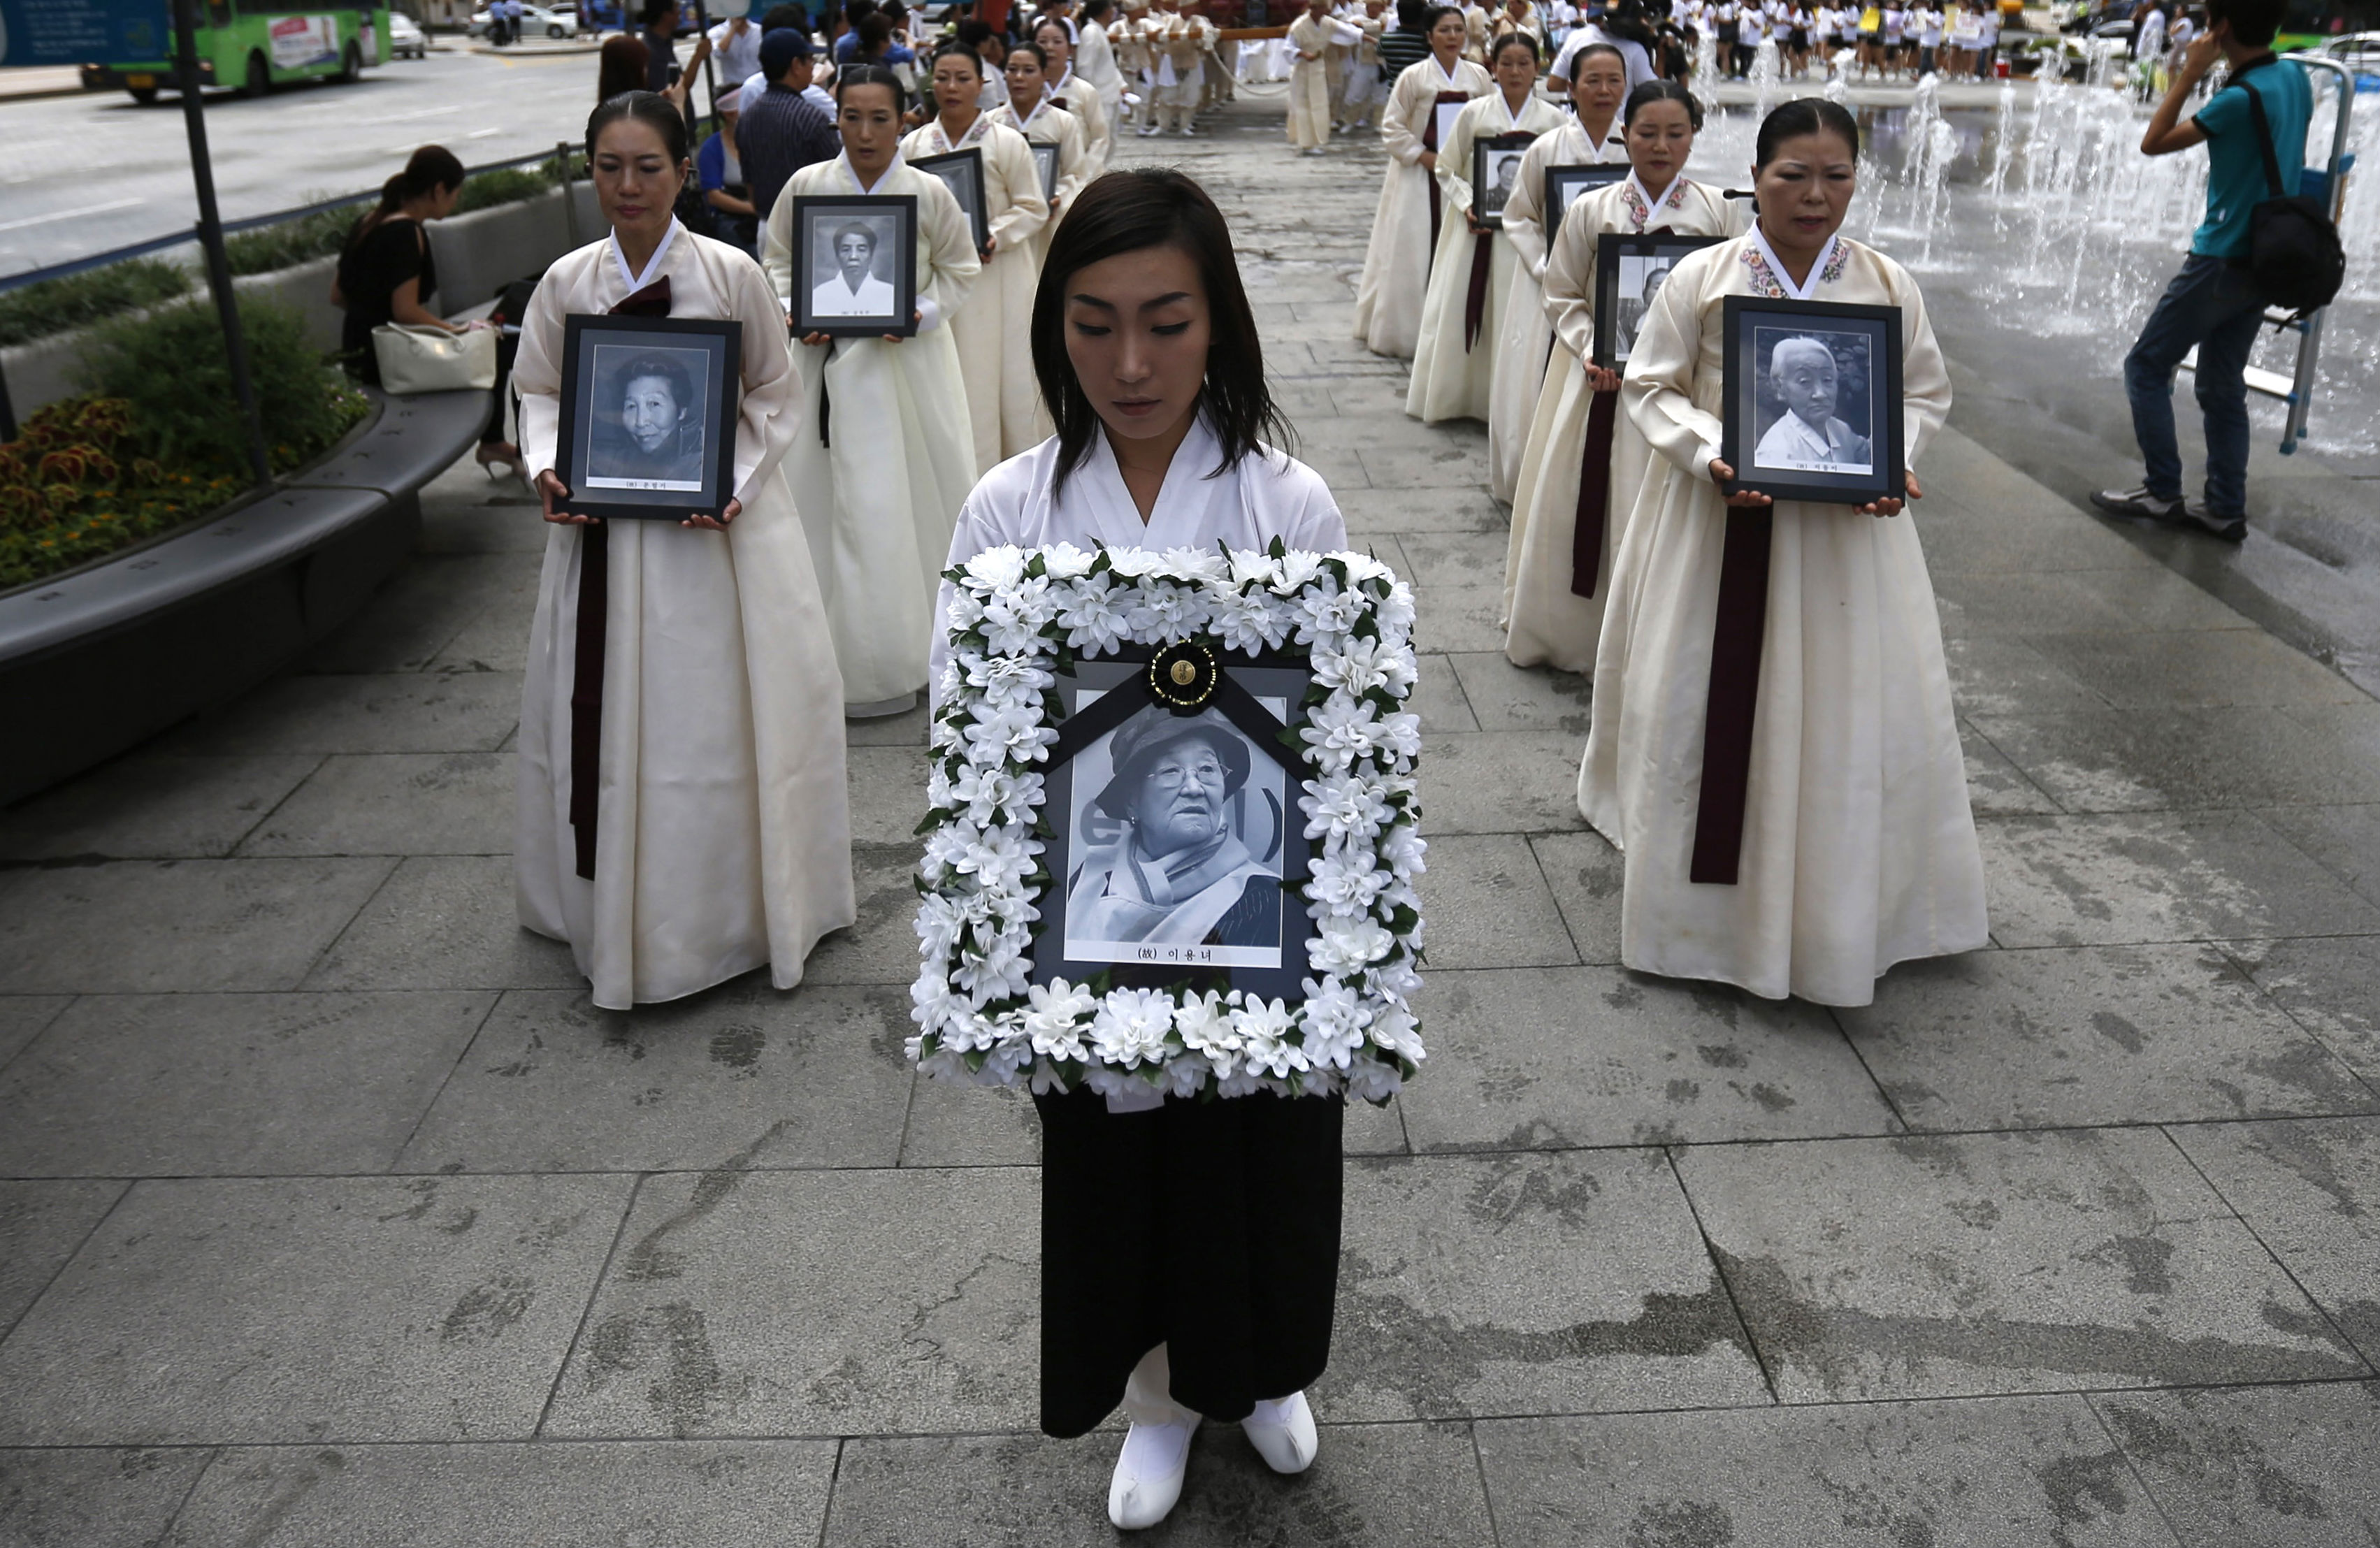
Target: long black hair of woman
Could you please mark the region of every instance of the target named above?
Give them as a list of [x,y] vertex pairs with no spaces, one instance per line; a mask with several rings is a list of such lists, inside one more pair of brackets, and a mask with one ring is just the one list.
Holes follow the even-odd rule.
[[1175,169],[1153,168],[1107,172],[1080,194],[1057,227],[1038,280],[1030,328],[1034,370],[1061,442],[1052,492],[1086,460],[1101,422],[1076,379],[1064,342],[1066,285],[1082,269],[1109,258],[1170,245],[1189,256],[1198,267],[1209,311],[1210,343],[1200,402],[1219,442],[1222,458],[1209,478],[1231,469],[1264,441],[1286,450],[1292,432],[1266,385],[1258,332],[1242,283],[1226,220],[1199,183]]

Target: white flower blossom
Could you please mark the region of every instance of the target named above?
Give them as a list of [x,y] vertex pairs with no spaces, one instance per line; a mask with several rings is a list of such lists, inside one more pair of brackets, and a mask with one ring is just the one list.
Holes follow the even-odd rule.
[[953,633],[963,633],[974,627],[985,616],[982,598],[969,587],[953,586],[943,621],[946,631]]
[[1335,695],[1313,709],[1308,726],[1300,730],[1300,735],[1329,773],[1343,772],[1354,759],[1370,753],[1376,730],[1373,707],[1369,702]]
[[1427,847],[1415,825],[1408,820],[1391,826],[1381,839],[1378,848],[1379,856],[1400,881],[1408,881],[1412,877],[1426,873],[1425,854]]
[[1389,646],[1377,639],[1351,638],[1342,650],[1330,653],[1317,652],[1313,659],[1314,673],[1328,686],[1357,696],[1377,688],[1387,687],[1396,697],[1403,698],[1411,690],[1417,677],[1416,664],[1410,649]]
[[1285,1040],[1296,1030],[1297,1017],[1281,998],[1266,1001],[1251,995],[1232,1017],[1240,1036],[1245,1069],[1281,1079],[1312,1067],[1305,1049]]
[[1212,604],[1212,626],[1227,650],[1255,654],[1263,649],[1277,648],[1287,639],[1293,619],[1287,603],[1260,590],[1241,594],[1224,594]]
[[1342,918],[1333,916],[1321,921],[1309,951],[1310,963],[1318,972],[1343,974],[1355,972],[1384,956],[1396,946],[1394,937],[1386,927],[1368,918]]
[[1055,684],[1055,677],[1037,655],[1002,655],[989,657],[971,657],[962,666],[962,682],[980,694],[985,703],[999,710],[1038,705],[1042,693]]
[[1014,545],[1002,545],[983,550],[970,558],[963,567],[972,588],[979,592],[990,592],[1014,587],[1024,578],[1026,557],[1023,550]]
[[1341,551],[1331,555],[1346,567],[1350,586],[1356,586],[1367,581],[1380,580],[1394,581],[1394,573],[1389,566],[1370,555],[1353,551]]
[[1205,585],[1221,586],[1230,580],[1230,565],[1222,552],[1206,548],[1172,548],[1163,551],[1164,567],[1172,574],[1183,579]]
[[1206,593],[1185,587],[1152,584],[1142,587],[1140,604],[1132,610],[1131,620],[1135,635],[1177,643],[1203,631],[1211,612]]
[[999,655],[1026,655],[1038,649],[1042,628],[1058,611],[1046,578],[1030,578],[995,593],[986,603],[982,628],[989,649]]
[[1369,599],[1359,593],[1339,591],[1334,587],[1330,589],[1308,588],[1298,595],[1294,603],[1301,621],[1299,638],[1315,641],[1318,646],[1345,635],[1371,606]]
[[1110,575],[1102,574],[1084,578],[1068,585],[1057,616],[1058,624],[1067,631],[1067,644],[1073,648],[1109,652],[1130,637],[1129,591],[1111,587]]
[[1164,567],[1164,557],[1157,551],[1134,548],[1107,550],[1111,571],[1117,576],[1130,580],[1136,580],[1158,572]]
[[1219,1076],[1231,1073],[1242,1043],[1232,1017],[1220,994],[1209,990],[1202,995],[1186,995],[1175,1013],[1175,1029],[1185,1047],[1208,1060]]
[[1041,550],[1044,563],[1045,574],[1052,580],[1062,581],[1078,579],[1087,574],[1096,561],[1096,554],[1080,550],[1069,543],[1061,542]]
[[1421,750],[1421,730],[1418,715],[1406,711],[1390,715],[1382,720],[1374,738],[1376,746],[1401,760],[1408,760],[1418,756]]
[[998,711],[965,727],[968,762],[979,765],[1046,761],[1048,744],[1055,741],[1058,732],[1042,725],[1037,713],[1024,707]]
[[1426,1057],[1415,1018],[1403,1009],[1392,1008],[1372,1015],[1368,1029],[1369,1040],[1382,1048],[1419,1064]]
[[1099,1002],[1088,990],[1062,979],[1030,986],[1022,1023],[1036,1053],[1046,1058],[1080,1062],[1088,1058],[1082,1038],[1088,1019]]
[[1196,1097],[1211,1072],[1208,1058],[1195,1052],[1189,1052],[1169,1060],[1162,1068],[1165,1092],[1169,1097],[1184,1100]]
[[1253,585],[1269,587],[1277,584],[1281,574],[1279,566],[1269,554],[1262,550],[1231,550],[1229,557],[1230,573],[1229,583],[1235,590]]
[[1130,1069],[1144,1062],[1156,1063],[1164,1059],[1166,1040],[1172,1027],[1173,1006],[1170,996],[1160,991],[1131,988],[1111,991],[1101,1003],[1090,1031],[1099,1058]]
[[1388,872],[1375,871],[1370,853],[1359,850],[1342,850],[1328,853],[1312,862],[1312,877],[1305,890],[1306,896],[1325,908],[1331,915],[1349,916],[1368,913],[1374,900],[1392,879]]
[[1355,990],[1337,978],[1326,978],[1319,983],[1307,977],[1301,986],[1305,994],[1304,1048],[1314,1064],[1344,1070],[1356,1048],[1360,1046],[1374,1015],[1362,1003]]
[[1270,588],[1282,598],[1294,597],[1323,573],[1322,556],[1309,552],[1291,550],[1277,562],[1277,576]]
[[1402,1088],[1402,1079],[1396,1070],[1373,1059],[1357,1059],[1344,1075],[1344,1091],[1349,1099],[1369,1102],[1384,1101],[1395,1095]]

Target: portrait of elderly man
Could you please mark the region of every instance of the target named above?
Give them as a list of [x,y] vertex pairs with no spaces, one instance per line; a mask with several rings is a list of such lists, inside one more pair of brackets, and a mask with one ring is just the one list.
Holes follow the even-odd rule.
[[1281,875],[1255,858],[1231,823],[1231,803],[1248,784],[1254,756],[1245,737],[1213,710],[1187,718],[1150,709],[1125,722],[1110,739],[1114,773],[1089,806],[1123,828],[1113,843],[1098,846],[1077,867],[1070,886],[1066,920],[1070,957],[1076,943],[1100,942],[1278,948],[1281,937]]
[[829,236],[830,253],[836,270],[814,286],[812,297],[813,316],[891,317],[897,311],[892,284],[872,273],[880,238],[873,224],[856,220],[844,220],[834,227]]
[[1835,414],[1840,372],[1834,354],[1822,339],[1793,335],[1779,342],[1771,356],[1769,384],[1787,410],[1760,439],[1754,454],[1754,466],[1804,471],[1869,471],[1872,455],[1869,439]]
[[617,481],[638,485],[680,485],[698,489],[702,477],[703,427],[693,377],[681,362],[661,353],[631,358],[613,377],[618,393],[618,417],[599,434],[589,458],[589,475],[599,481]]
[[1654,258],[1647,260],[1634,295],[1621,296],[1615,308],[1614,356],[1616,360],[1623,362],[1631,357],[1633,344],[1647,314],[1672,266],[1671,260],[1665,258]]

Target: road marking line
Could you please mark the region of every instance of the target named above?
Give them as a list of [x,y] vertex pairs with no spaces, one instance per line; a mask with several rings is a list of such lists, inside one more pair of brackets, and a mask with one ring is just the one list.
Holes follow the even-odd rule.
[[475,139],[492,137],[503,133],[502,127],[484,128],[469,132],[465,138],[468,139]]
[[149,201],[141,199],[126,199],[86,207],[1,223],[0,231],[14,230],[63,220],[133,208]]
[[353,121],[360,124],[376,125],[398,123],[453,114],[460,111],[459,103],[395,115],[380,116]]

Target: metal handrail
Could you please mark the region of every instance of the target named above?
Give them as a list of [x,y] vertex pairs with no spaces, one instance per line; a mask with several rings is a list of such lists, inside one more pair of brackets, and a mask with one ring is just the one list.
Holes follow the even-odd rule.
[[[0,294],[52,279],[63,278],[197,241],[197,227],[92,255],[0,278]],[[224,223],[223,229],[227,236],[379,199],[377,190],[334,199],[288,210]],[[501,162],[466,168],[465,177],[553,161],[556,151],[548,150]],[[565,182],[569,169],[565,162]]]

